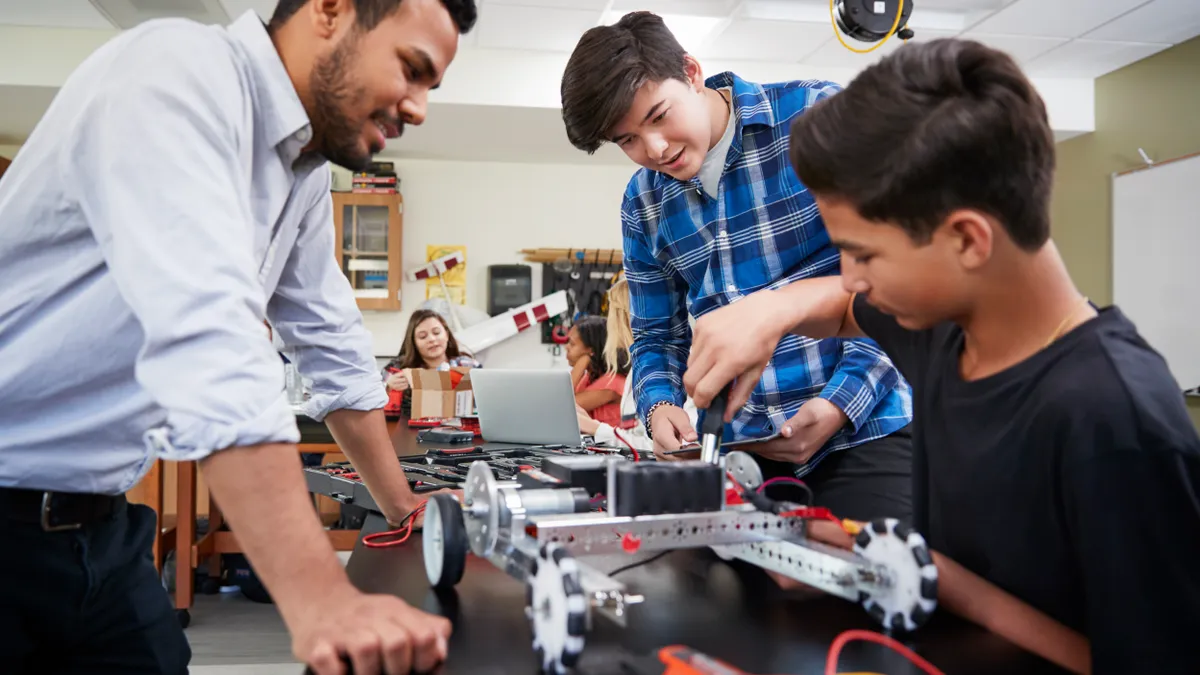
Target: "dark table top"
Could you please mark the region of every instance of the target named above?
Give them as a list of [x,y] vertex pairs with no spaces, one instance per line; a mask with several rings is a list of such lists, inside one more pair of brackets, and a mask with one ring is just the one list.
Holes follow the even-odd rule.
[[[743,562],[724,562],[707,549],[677,551],[617,575],[633,592],[646,595],[646,602],[629,608],[625,629],[596,613],[577,672],[584,675],[630,673],[622,661],[643,659],[666,645],[683,644],[757,675],[824,673],[828,651],[835,637],[847,629],[879,630],[859,606],[831,596],[804,596],[783,592],[760,570]],[[365,548],[360,540],[346,567],[352,582],[363,591],[397,595],[414,606],[448,617],[455,623],[449,657],[441,672],[447,675],[485,675],[537,673],[530,628],[524,614],[525,587],[485,560],[469,556],[463,581],[450,593],[435,593],[425,577],[420,536],[414,535],[404,546],[381,549]],[[947,674],[1056,673],[1064,672],[994,635],[945,612],[937,612],[927,625],[912,636],[894,636]],[[905,675],[923,672],[899,655],[879,645],[852,642],[842,651],[838,672],[871,672],[889,675]],[[401,423],[392,437],[399,456],[421,453],[414,431]],[[605,573],[650,555],[590,556],[583,560]],[[387,529],[384,519],[372,513],[364,524],[363,535]]]

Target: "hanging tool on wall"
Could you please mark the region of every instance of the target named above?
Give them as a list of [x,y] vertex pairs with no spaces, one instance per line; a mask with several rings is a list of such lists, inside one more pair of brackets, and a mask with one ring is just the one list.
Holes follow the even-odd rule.
[[[586,296],[585,311],[588,315],[605,316],[607,311],[607,291],[611,284],[611,278],[615,274],[612,269],[615,251],[610,251],[608,260],[601,270],[599,281],[594,281],[590,275],[588,280],[590,288]],[[596,250],[594,259],[598,262],[601,253]]]
[[570,280],[578,274],[574,261],[573,250],[568,250],[566,257],[554,261],[549,268],[550,278],[549,288],[551,292],[566,291],[567,301],[567,307],[566,312],[546,322],[543,332],[543,341],[555,345],[552,349],[552,355],[556,357],[562,355],[562,346],[567,342],[570,323],[575,313],[575,294]]

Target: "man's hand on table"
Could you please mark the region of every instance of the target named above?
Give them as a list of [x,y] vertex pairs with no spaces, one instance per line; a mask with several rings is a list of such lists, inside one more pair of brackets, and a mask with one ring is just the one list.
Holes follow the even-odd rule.
[[231,448],[219,451],[199,461],[213,494],[245,553],[269,591],[291,635],[294,655],[323,675],[344,672],[338,654],[350,656],[356,672],[371,675],[384,672],[406,674],[412,669],[429,670],[445,657],[450,625],[445,619],[418,610],[391,596],[365,595],[352,586],[314,512],[303,478],[296,445],[281,443]]
[[[387,510],[384,514],[388,524],[392,529],[400,529],[402,521],[406,527],[408,524],[403,520],[412,512],[437,494],[448,494],[452,496],[462,505],[463,499],[463,491],[459,489],[443,489],[418,495],[410,493],[412,500],[404,502],[396,507]],[[424,522],[424,509],[416,517],[412,525],[413,530],[420,529]]]
[[406,675],[412,671],[428,672],[445,659],[452,626],[447,619],[417,610],[394,596],[364,594],[348,584],[329,589],[323,601],[308,604],[302,614],[289,620],[294,656],[319,675],[340,675],[346,672],[340,655],[351,658],[355,673]]
[[844,412],[828,399],[815,397],[801,405],[796,414],[786,422],[780,433],[780,438],[747,447],[755,453],[772,460],[800,464],[804,464],[819,450],[848,422],[848,418]]

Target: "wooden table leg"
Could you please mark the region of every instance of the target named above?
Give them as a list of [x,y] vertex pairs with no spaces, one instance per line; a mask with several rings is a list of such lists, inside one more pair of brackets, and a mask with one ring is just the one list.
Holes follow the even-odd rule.
[[175,607],[179,610],[189,610],[194,600],[194,568],[192,551],[196,536],[196,462],[178,462],[177,514],[176,537],[176,576]]

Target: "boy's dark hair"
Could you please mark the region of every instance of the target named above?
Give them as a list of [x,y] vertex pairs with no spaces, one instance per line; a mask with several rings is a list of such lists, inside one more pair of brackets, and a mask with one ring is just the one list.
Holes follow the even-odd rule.
[[969,40],[941,39],[906,45],[858,75],[845,90],[821,102],[799,117],[790,130],[790,155],[797,177],[815,194],[848,202],[867,220],[897,223],[916,243],[927,243],[941,220],[956,208],[973,208],[997,218],[1017,245],[1028,252],[1038,250],[1049,238],[1049,207],[1055,162],[1054,142],[1043,100],[1009,55]]
[[[355,10],[357,27],[365,32],[373,29],[384,19],[397,11],[403,0],[351,0]],[[460,32],[464,34],[470,31],[477,19],[477,11],[475,0],[441,0]],[[302,7],[310,0],[279,0],[268,26],[268,30],[272,33],[284,24]]]
[[661,82],[672,78],[687,82],[684,61],[686,53],[660,17],[650,12],[640,11],[626,14],[615,25],[595,27],[584,33],[570,57],[561,82],[562,113],[568,138],[574,146],[592,154],[609,138],[610,131],[628,111],[639,88],[647,82]]
[[[578,332],[581,342],[593,352],[590,357],[588,371],[590,381],[595,382],[610,371],[610,367],[604,355],[604,349],[607,338],[607,321],[604,317],[594,316],[585,316],[575,323],[573,327]],[[621,351],[618,357],[619,361],[612,370],[619,375],[627,375],[630,368],[629,352]]]

